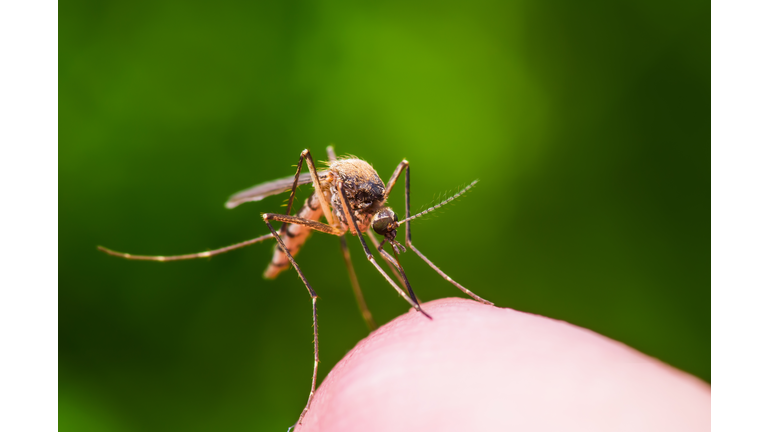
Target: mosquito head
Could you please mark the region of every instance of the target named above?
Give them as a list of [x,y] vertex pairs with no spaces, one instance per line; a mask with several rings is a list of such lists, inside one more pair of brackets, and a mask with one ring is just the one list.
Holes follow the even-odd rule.
[[375,213],[372,220],[372,226],[374,231],[378,234],[383,236],[389,240],[393,240],[396,236],[398,224],[398,218],[394,211],[389,207],[384,207]]

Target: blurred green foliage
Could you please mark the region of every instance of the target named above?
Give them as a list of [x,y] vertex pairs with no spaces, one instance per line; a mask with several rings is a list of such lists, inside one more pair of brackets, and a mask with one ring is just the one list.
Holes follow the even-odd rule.
[[[264,243],[213,259],[163,264],[125,261],[96,252],[96,244],[138,254],[178,254],[218,247],[267,233],[259,212],[280,211],[285,195],[227,210],[222,206],[229,194],[260,182],[290,175],[302,149],[309,147],[320,160],[327,144],[370,161],[386,181],[402,157],[412,162],[412,201],[415,211],[433,202],[440,194],[479,178],[478,186],[454,206],[414,225],[414,244],[454,278],[497,305],[549,316],[592,329],[709,381],[710,377],[709,180],[709,7],[699,2],[624,1],[552,2],[529,1],[431,2],[188,2],[159,0],[131,2],[71,1],[60,3],[59,328],[59,410],[61,431],[283,430],[295,420],[306,400],[312,365],[311,304],[304,287],[292,271],[271,282],[260,278],[273,249]],[[321,377],[367,332],[348,283],[337,239],[316,233],[297,257],[320,296]],[[375,317],[381,324],[407,311],[407,305],[366,262],[359,244],[350,240],[359,278]],[[421,300],[461,295],[410,252],[403,263]],[[404,209],[401,185],[390,202],[401,216]]]

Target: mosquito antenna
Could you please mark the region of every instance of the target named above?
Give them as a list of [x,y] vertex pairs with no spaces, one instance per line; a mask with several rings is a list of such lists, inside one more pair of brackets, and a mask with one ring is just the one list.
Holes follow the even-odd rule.
[[416,218],[420,217],[435,210],[452,201],[460,196],[466,192],[476,184],[479,180],[474,180],[473,182],[457,193],[432,207],[417,214],[397,222],[397,226],[401,225]]
[[272,234],[268,234],[256,238],[214,250],[191,254],[168,256],[152,256],[136,255],[114,251],[101,246],[97,246],[97,249],[107,254],[131,260],[157,261],[161,262],[205,258],[224,253],[260,242],[272,238]]

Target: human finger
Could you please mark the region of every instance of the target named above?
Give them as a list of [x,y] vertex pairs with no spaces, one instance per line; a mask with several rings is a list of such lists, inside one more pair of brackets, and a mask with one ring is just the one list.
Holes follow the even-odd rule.
[[710,429],[710,387],[700,380],[618,342],[577,326],[544,317],[453,298],[423,304],[433,320],[412,311],[392,321],[364,339],[333,368],[320,387],[299,431],[447,431],[515,430],[521,431],[689,431]]

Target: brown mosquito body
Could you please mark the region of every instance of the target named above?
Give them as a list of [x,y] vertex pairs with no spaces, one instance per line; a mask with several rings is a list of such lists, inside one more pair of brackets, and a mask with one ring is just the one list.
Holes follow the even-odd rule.
[[[396,240],[397,228],[405,223],[405,244],[441,276],[475,300],[490,304],[450,278],[412,245],[410,221],[435,210],[466,192],[476,181],[442,202],[416,215],[410,216],[410,167],[408,161],[402,160],[385,186],[372,166],[363,160],[351,157],[337,159],[332,147],[328,147],[329,166],[318,172],[308,149],[302,152],[294,176],[261,184],[235,194],[227,201],[226,206],[231,209],[247,201],[259,201],[268,196],[290,191],[286,214],[266,213],[262,215],[270,233],[244,242],[211,251],[175,256],[149,256],[120,253],[99,246],[99,249],[111,255],[134,260],[169,261],[209,257],[273,238],[276,242],[275,252],[263,276],[273,279],[292,265],[307,289],[312,301],[314,337],[314,363],[311,390],[306,405],[295,426],[301,423],[310,406],[315,392],[319,359],[319,345],[317,325],[317,295],[294,258],[313,230],[340,236],[342,252],[356,299],[366,324],[372,331],[377,327],[365,302],[351,260],[345,237],[348,232],[359,239],[368,260],[400,295],[413,307],[427,318],[431,318],[420,306],[397,256],[407,249]],[[400,220],[392,209],[385,204],[397,180],[405,172],[405,190],[406,212],[404,220]],[[295,215],[290,215],[297,187],[304,184],[313,184],[314,190]],[[394,281],[375,260],[362,233],[367,234],[377,252],[382,256],[398,282]],[[309,173],[300,173],[304,162],[308,165]],[[283,222],[277,231],[270,221]],[[389,254],[383,247],[388,243],[393,253]],[[384,237],[380,243],[376,238],[374,232]]]
[[[318,194],[322,193],[331,206],[333,214],[338,222],[337,227],[344,233],[350,231],[350,225],[345,217],[341,196],[333,184],[338,179],[343,183],[356,225],[363,232],[368,231],[372,218],[385,201],[385,186],[372,166],[363,160],[351,158],[333,160],[327,170],[318,172],[318,178],[320,182],[320,190],[312,194],[297,213],[297,217],[308,220],[320,221],[323,212]],[[287,250],[295,256],[309,236],[312,230],[309,226],[294,224],[285,227],[280,233]],[[290,266],[287,255],[276,245],[273,258],[264,274],[266,278],[271,279]],[[227,205],[233,207],[240,202],[229,201]],[[240,193],[236,195],[239,200],[244,199]]]

